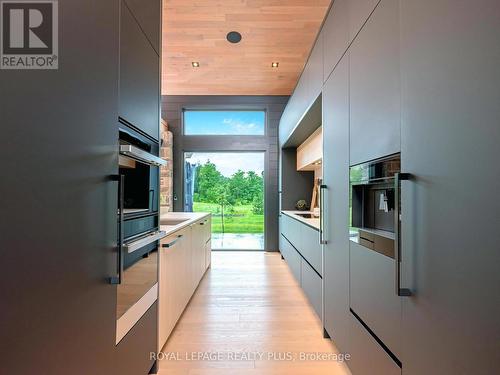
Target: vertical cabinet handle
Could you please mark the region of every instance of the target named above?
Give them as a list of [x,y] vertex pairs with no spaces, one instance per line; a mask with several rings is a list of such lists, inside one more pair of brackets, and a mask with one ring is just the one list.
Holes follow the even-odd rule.
[[324,207],[324,191],[327,190],[327,185],[320,185],[320,222],[319,241],[320,245],[324,245],[328,243],[328,242],[324,237],[324,219],[327,213],[325,212]]
[[119,232],[117,251],[118,251],[117,264],[117,276],[113,276],[109,278],[109,282],[114,285],[118,285],[122,283],[123,263],[123,254],[124,232],[123,228],[124,224],[124,181],[125,175],[115,175],[111,177],[113,181],[118,181],[119,203],[119,214],[119,221],[118,234]]
[[394,242],[395,250],[394,248],[395,256],[395,291],[397,296],[411,296],[412,294],[410,290],[406,288],[401,288],[401,257],[400,234],[400,196],[401,180],[410,180],[410,174],[406,173],[395,173],[394,180],[394,187],[395,191],[394,195],[395,201],[395,217],[394,228],[395,238]]

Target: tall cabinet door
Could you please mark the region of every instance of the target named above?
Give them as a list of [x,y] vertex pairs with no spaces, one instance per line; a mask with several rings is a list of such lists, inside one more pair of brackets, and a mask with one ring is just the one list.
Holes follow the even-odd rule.
[[161,0],[124,0],[134,15],[141,28],[158,55],[159,55],[161,49],[160,45],[161,33],[161,22],[151,22],[151,20],[156,19],[161,12],[162,2]]
[[[58,70],[0,70],[0,119],[3,139],[0,154],[2,169],[0,191],[2,215],[0,221],[1,254],[0,291],[0,374],[40,374],[63,375],[73,373],[101,375],[110,373],[131,374],[145,373],[144,362],[148,362],[148,350],[132,336],[130,357],[122,361],[129,366],[129,371],[117,372],[115,357],[116,286],[108,283],[109,277],[117,273],[117,184],[108,178],[118,172],[117,127],[119,28],[119,10],[117,1],[59,1],[59,41],[60,61]],[[78,346],[78,359],[75,359],[75,346]],[[28,356],[25,351],[33,347]]]
[[325,194],[325,230],[324,235],[327,243],[324,247],[324,270],[323,274],[324,302],[324,322],[325,328],[339,349],[347,352],[349,325],[349,199],[349,73],[348,54],[346,54],[339,63],[326,83],[323,92],[323,141],[325,146],[323,155],[324,183],[327,187]]
[[126,3],[122,2],[121,19],[120,64],[120,97],[119,114],[121,118],[155,139],[159,139],[160,86],[159,57]]
[[327,17],[323,26],[324,66],[323,64],[324,74],[323,72],[324,81],[326,81],[348,47],[349,43],[349,0],[335,0]]
[[351,165],[357,164],[399,152],[400,148],[400,77],[399,54],[399,0],[381,0],[350,48],[350,147]]
[[500,127],[500,71],[497,63],[500,59],[500,45],[497,38],[500,33],[500,8],[496,0],[461,1],[451,0],[402,1],[402,169],[412,175],[412,179],[402,182],[402,267],[404,287],[411,288],[413,296],[404,300],[403,308],[404,349],[403,372],[409,375],[434,374],[494,374],[500,367],[498,352],[500,304],[498,297],[500,253],[500,199],[500,165],[499,161]]

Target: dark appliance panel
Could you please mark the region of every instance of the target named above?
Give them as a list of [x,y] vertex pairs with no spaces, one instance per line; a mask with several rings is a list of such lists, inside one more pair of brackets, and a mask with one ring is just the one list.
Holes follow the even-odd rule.
[[166,163],[162,159],[158,158],[159,148],[158,142],[151,140],[132,129],[121,124],[120,133],[120,162],[119,173],[124,176],[124,213],[125,217],[141,215],[158,212],[159,192],[159,170],[158,166]]
[[350,240],[356,242],[365,247],[390,257],[394,259],[394,235],[398,208],[395,201],[399,188],[395,186],[395,175],[400,172],[400,156],[398,154],[381,159],[355,166],[350,168],[351,199],[351,209]]

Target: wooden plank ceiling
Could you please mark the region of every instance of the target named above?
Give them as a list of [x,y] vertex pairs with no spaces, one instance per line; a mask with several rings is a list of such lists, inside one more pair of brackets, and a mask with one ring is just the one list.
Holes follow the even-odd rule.
[[[163,0],[164,14],[163,26],[162,87],[162,95],[291,95],[305,63],[329,6],[331,0]],[[239,31],[242,35],[242,41],[238,44],[231,44],[225,39],[229,31]],[[201,63],[199,68],[192,68],[193,61]],[[272,62],[279,62],[279,68],[271,68]]]

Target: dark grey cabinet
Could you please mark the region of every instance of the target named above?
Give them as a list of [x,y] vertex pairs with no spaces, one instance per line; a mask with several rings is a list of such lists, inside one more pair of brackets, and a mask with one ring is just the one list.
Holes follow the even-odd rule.
[[287,239],[282,235],[280,235],[280,250],[283,257],[286,261],[292,273],[299,284],[301,284],[301,257],[300,255],[291,244],[288,239]]
[[1,127],[10,142],[4,142],[0,151],[4,176],[0,183],[3,213],[0,226],[2,246],[1,254],[0,293],[2,300],[0,312],[0,374],[115,374],[128,375],[147,374],[154,363],[149,354],[157,348],[156,332],[157,312],[155,303],[116,347],[116,285],[109,284],[109,277],[117,274],[117,213],[118,185],[110,177],[118,173],[118,142],[120,42],[120,1],[59,1],[59,70],[0,70]]
[[308,299],[319,318],[322,319],[323,312],[322,311],[322,277],[305,261],[301,261],[301,286]]
[[322,249],[319,243],[319,232],[315,229],[283,213],[280,220],[280,251],[295,278],[303,290],[309,301],[321,320],[323,315],[322,284]]
[[308,108],[320,94],[322,90],[323,82],[323,34],[324,33],[320,32],[314,45],[305,68],[305,74],[304,78],[307,82],[308,87],[306,96],[305,101],[305,107]]
[[[121,10],[120,45],[120,93],[119,116],[129,124],[140,130],[155,139],[159,139],[160,83],[159,57],[141,28],[128,6],[123,1]],[[159,13],[155,19],[159,22]],[[156,21],[152,18],[151,23]]]
[[401,358],[401,329],[402,297],[397,296],[395,292],[395,268],[394,259],[368,249],[354,242],[350,242],[350,307],[359,317],[397,358]]
[[301,228],[302,224],[296,220],[285,214],[282,214],[282,218],[281,222],[282,222],[281,232],[288,240],[291,243],[297,248],[299,248],[301,243]]
[[349,37],[350,41],[354,40],[356,36],[364,25],[367,20],[370,16],[380,0],[348,0],[348,7]]
[[500,141],[500,71],[496,62],[500,60],[500,45],[497,38],[500,33],[500,6],[497,0],[460,1],[448,0],[422,0],[417,2],[405,1],[401,4],[402,46],[402,170],[411,174],[411,179],[402,183],[402,286],[410,289],[414,295],[403,300],[403,373],[409,375],[432,374],[495,374],[500,367],[498,348],[500,328],[500,305],[498,296],[500,253],[500,202],[498,198],[500,183],[499,145]]
[[[59,1],[59,50],[61,54],[58,70],[0,70],[1,126],[4,138],[0,152],[3,176],[0,185],[0,195],[2,199],[0,287],[1,302],[0,317],[0,374],[91,374],[100,375],[117,373],[114,364],[117,360],[115,342],[116,287],[106,282],[116,271],[116,240],[117,184],[108,177],[118,171],[118,105],[119,8],[117,1]],[[128,370],[124,374],[134,374]]]
[[281,232],[289,241],[307,262],[321,275],[322,271],[322,247],[319,242],[319,231],[315,228],[313,228],[283,213],[281,221]]
[[349,92],[349,67],[347,54],[341,60],[324,86],[323,95],[323,167],[324,171],[323,182],[327,187],[324,193],[324,236],[327,241],[323,248],[324,256],[323,286],[324,290],[324,326],[337,347],[344,352],[349,352],[349,238]]
[[316,229],[304,224],[300,224],[300,235],[299,250],[304,258],[308,261],[313,268],[321,275],[322,271],[322,247],[319,241],[319,231]]
[[161,48],[160,49],[161,37],[161,28],[160,15],[162,10],[161,7],[161,0],[125,0],[126,3],[146,36],[158,55],[159,55]]
[[382,0],[377,7],[351,46],[350,51],[350,159],[351,165],[357,164],[399,152],[400,148],[400,77],[399,54],[399,0]]
[[[323,84],[323,79],[324,69],[323,65],[324,61],[323,50],[323,33],[320,32],[312,49],[310,55],[293,93],[284,111],[280,121],[279,132],[279,141],[282,146],[289,139],[292,133],[299,123],[306,115],[313,105],[315,101],[321,93]],[[318,126],[321,124],[314,124],[313,126]]]
[[[348,364],[353,375],[402,375],[402,370],[383,349],[375,339],[359,321],[351,314],[349,318],[350,325],[349,328],[349,351],[351,358]],[[433,372],[419,374],[433,374]]]
[[324,61],[324,70],[323,77],[325,82],[347,49],[349,44],[349,0],[335,0],[325,21],[322,32],[323,34]]

